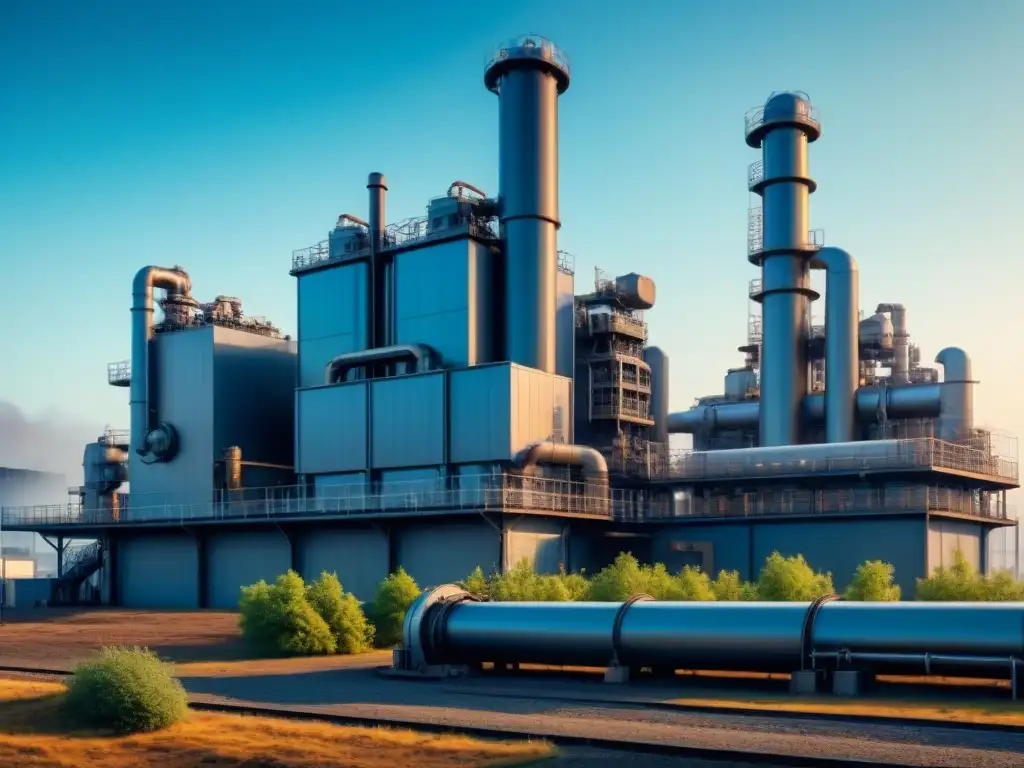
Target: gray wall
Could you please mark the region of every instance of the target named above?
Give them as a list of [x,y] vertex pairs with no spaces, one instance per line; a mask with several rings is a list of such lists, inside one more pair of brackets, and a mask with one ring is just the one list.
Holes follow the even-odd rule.
[[929,520],[927,539],[927,563],[929,572],[939,567],[951,567],[955,562],[955,552],[959,549],[966,560],[979,571],[986,567],[981,556],[982,551],[983,529],[980,525],[966,521],[953,520],[933,517]]
[[367,348],[367,265],[363,263],[348,263],[317,271],[302,273],[297,276],[298,290],[299,387],[315,386],[323,383],[327,363],[337,355]]
[[358,599],[366,601],[371,600],[380,581],[388,575],[389,539],[386,532],[376,527],[354,528],[329,528],[308,530],[299,535],[298,548],[298,569],[307,582],[320,578],[321,572],[335,573],[346,591],[352,592]]
[[117,538],[117,570],[118,590],[121,605],[125,607],[160,609],[194,609],[199,606],[198,549],[195,540],[184,532],[141,533]]
[[396,565],[402,566],[423,588],[462,580],[479,566],[487,573],[501,567],[502,554],[500,533],[491,523],[476,514],[463,521],[448,521],[429,518],[421,521],[411,521],[392,531]]
[[700,565],[708,571],[737,570],[744,579],[755,579],[766,558],[775,550],[786,556],[802,554],[817,571],[832,571],[835,586],[841,590],[847,586],[859,564],[867,560],[882,560],[895,566],[895,577],[906,598],[914,595],[915,579],[925,575],[925,520],[923,516],[914,518],[875,518],[870,520],[834,519],[800,520],[782,522],[704,523],[667,525],[653,530],[651,558],[664,563],[673,572],[687,565]]
[[557,291],[556,318],[556,373],[561,376],[572,379],[574,374],[575,340],[574,289],[574,275],[559,271],[556,284]]
[[506,530],[504,548],[505,568],[511,568],[523,559],[527,560],[537,573],[557,573],[562,565],[567,565],[568,553],[568,527],[563,521],[525,515],[518,518],[507,519],[505,523]]
[[254,531],[210,531],[206,541],[207,591],[208,607],[231,610],[237,609],[241,594],[241,588],[262,580],[272,582],[292,567],[291,546],[287,537],[277,529]]

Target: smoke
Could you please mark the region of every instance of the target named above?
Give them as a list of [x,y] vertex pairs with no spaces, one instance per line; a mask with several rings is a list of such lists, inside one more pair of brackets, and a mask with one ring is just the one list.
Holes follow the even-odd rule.
[[102,425],[93,425],[54,411],[32,418],[16,405],[0,399],[0,467],[17,468],[59,473],[65,475],[66,485],[80,485],[83,481],[82,458],[85,444],[96,440],[103,432]]

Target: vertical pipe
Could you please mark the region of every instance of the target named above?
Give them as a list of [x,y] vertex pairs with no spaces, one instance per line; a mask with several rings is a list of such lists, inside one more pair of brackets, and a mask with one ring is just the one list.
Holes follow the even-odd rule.
[[909,337],[907,311],[902,304],[895,303],[879,304],[875,312],[889,312],[893,325],[893,361],[890,373],[891,384],[904,384],[909,383],[910,358],[909,349]]
[[651,370],[651,414],[655,422],[653,433],[653,441],[667,448],[668,440],[669,364],[669,357],[658,347],[648,347],[644,353],[644,358]]
[[934,361],[943,366],[944,372],[940,395],[939,439],[949,441],[963,440],[970,437],[973,430],[973,388],[977,382],[973,379],[971,358],[963,349],[955,347],[941,349]]
[[368,349],[390,345],[388,322],[391,288],[390,272],[380,254],[384,244],[384,232],[386,225],[386,202],[387,184],[383,174],[376,172],[369,174],[367,185],[369,196],[368,226],[371,246],[371,259],[368,271]]
[[763,173],[750,187],[762,197],[762,236],[760,250],[750,254],[750,260],[762,267],[762,292],[758,298],[762,302],[763,330],[761,375],[760,446],[799,444],[802,430],[801,403],[809,388],[809,367],[807,354],[809,301],[817,296],[810,288],[809,261],[816,248],[809,240],[809,196],[817,187],[808,172],[807,145],[820,136],[820,126],[807,99],[796,93],[778,93],[770,97],[763,109],[747,120],[746,142],[750,147],[763,149]]
[[824,398],[826,442],[853,442],[856,438],[856,395],[859,383],[859,277],[857,263],[849,253],[837,248],[823,248],[816,253],[814,265],[826,269],[825,392]]
[[569,59],[550,41],[533,35],[516,39],[499,50],[487,66],[484,79],[486,87],[499,96],[499,215],[505,250],[506,292],[505,347],[508,360],[553,374],[556,370],[557,232],[559,226],[558,185],[557,99],[569,86]]

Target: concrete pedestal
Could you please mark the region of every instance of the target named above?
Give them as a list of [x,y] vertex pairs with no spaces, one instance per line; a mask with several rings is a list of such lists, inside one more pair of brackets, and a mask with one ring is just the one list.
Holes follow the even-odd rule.
[[793,695],[812,695],[818,693],[818,675],[815,671],[807,670],[792,672],[790,684],[790,693]]
[[834,695],[852,697],[858,696],[870,686],[874,679],[870,674],[856,671],[842,670],[834,672],[832,691]]
[[627,666],[609,666],[606,670],[604,680],[607,683],[624,684],[629,682],[630,678],[630,671]]

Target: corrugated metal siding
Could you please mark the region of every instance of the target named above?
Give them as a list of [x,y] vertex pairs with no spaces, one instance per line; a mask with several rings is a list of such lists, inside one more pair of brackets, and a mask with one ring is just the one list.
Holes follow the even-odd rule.
[[354,529],[329,529],[312,532],[301,539],[299,553],[302,573],[307,582],[319,578],[322,572],[335,573],[346,591],[352,592],[360,600],[368,601],[372,599],[378,584],[388,575],[389,542],[387,534],[377,529]]
[[264,580],[271,582],[291,568],[291,548],[289,540],[278,530],[259,531],[209,532],[206,544],[207,566],[207,594],[209,607],[232,610],[238,607],[242,587]]
[[185,533],[151,533],[117,539],[117,576],[120,602],[123,607],[156,609],[195,609],[199,607],[199,581],[198,550],[194,539]]
[[331,386],[296,391],[297,437],[296,470],[301,474],[337,473],[365,469],[367,465],[366,415],[366,382],[353,382]]
[[467,365],[475,365],[493,362],[499,358],[496,346],[498,327],[498,311],[501,306],[497,296],[498,288],[498,266],[496,262],[497,257],[490,247],[471,240],[469,247],[469,298],[468,302],[469,316],[469,333]]
[[981,546],[982,526],[968,522],[932,518],[929,522],[928,531],[928,565],[929,573],[939,567],[951,567],[955,562],[955,553],[959,549],[965,559],[976,569],[982,569]]
[[510,455],[537,441],[571,442],[573,430],[571,422],[571,380],[514,364],[510,366],[511,378],[511,432]]
[[557,284],[556,335],[557,339],[556,356],[556,373],[561,376],[572,379],[574,374],[575,340],[574,295],[574,275],[558,271]]
[[567,529],[562,521],[531,517],[520,518],[506,524],[505,545],[505,569],[512,567],[525,558],[538,573],[557,573],[567,562]]
[[487,573],[501,567],[501,538],[498,531],[487,521],[477,518],[472,521],[455,523],[435,521],[412,522],[392,530],[393,544],[398,562],[423,588],[462,580],[478,565]]
[[367,267],[365,263],[350,263],[319,271],[304,273],[297,277],[298,295],[299,385],[305,387],[323,385],[326,364],[337,355],[364,349],[367,345]]
[[444,464],[445,430],[444,395],[444,373],[413,375],[373,381],[371,399],[373,439],[371,445],[372,466],[377,468],[413,467]]
[[457,464],[502,461],[509,460],[510,429],[509,414],[510,369],[508,364],[500,364],[449,372],[450,430],[450,461]]

